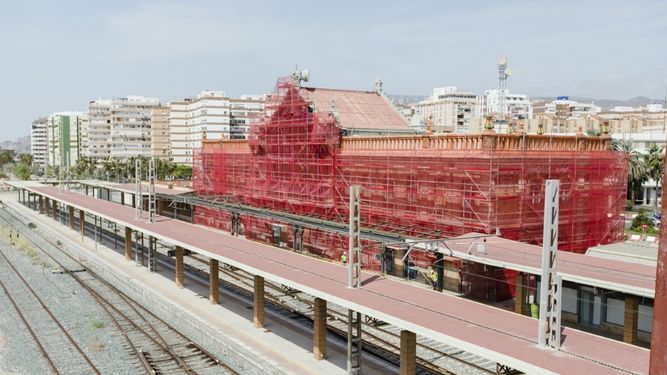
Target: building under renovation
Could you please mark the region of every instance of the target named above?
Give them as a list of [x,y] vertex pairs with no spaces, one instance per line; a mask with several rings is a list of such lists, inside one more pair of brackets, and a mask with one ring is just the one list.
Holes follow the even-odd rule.
[[[402,238],[442,238],[473,232],[492,234],[533,244],[541,244],[545,179],[559,179],[561,184],[559,242],[560,250],[582,252],[593,246],[622,240],[626,189],[627,154],[612,151],[610,137],[528,135],[524,133],[497,134],[490,125],[483,133],[445,134],[415,133],[382,94],[380,85],[375,92],[302,87],[298,76],[279,79],[263,114],[253,120],[248,140],[225,140],[205,141],[195,160],[193,182],[196,194],[222,201],[331,222],[348,223],[349,186],[361,186],[361,219],[363,228],[380,233],[391,233]],[[244,234],[249,238],[295,248],[334,259],[347,249],[348,236],[311,227],[299,228],[279,220],[197,206],[194,215],[197,223]],[[366,240],[361,263],[368,269],[379,269],[388,246]],[[432,259],[428,254],[415,255],[412,261],[427,268]]]

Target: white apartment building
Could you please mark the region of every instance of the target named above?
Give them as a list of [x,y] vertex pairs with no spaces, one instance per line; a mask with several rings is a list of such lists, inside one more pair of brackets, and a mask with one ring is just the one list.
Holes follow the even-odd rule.
[[48,117],[42,117],[32,122],[31,131],[31,154],[33,158],[33,164],[42,167],[48,156],[47,152],[48,148],[47,138],[48,122]]
[[59,112],[48,116],[47,144],[48,160],[49,165],[67,168],[73,166],[81,155],[83,146],[82,141],[83,127],[87,125],[87,115],[80,112]]
[[84,156],[92,159],[93,161],[98,162],[108,159],[110,155],[111,119],[111,100],[98,100],[94,101],[90,101],[88,107],[88,116],[89,120],[88,127],[88,145],[83,152]]
[[247,139],[247,136],[250,124],[253,119],[263,113],[265,106],[267,95],[243,95],[239,98],[230,98],[230,128],[229,139]]
[[480,109],[478,97],[474,93],[458,91],[456,87],[452,86],[434,88],[433,94],[430,98],[415,105],[415,117],[421,119],[431,119],[434,132],[455,132],[460,133],[469,131],[471,118],[480,117]]
[[125,160],[131,157],[150,157],[152,152],[151,143],[151,124],[150,117],[152,108],[159,105],[158,98],[148,98],[141,96],[129,96],[125,98],[115,99],[111,101],[110,157],[114,159]]
[[511,94],[509,90],[505,90],[504,97],[504,108],[500,108],[500,99],[501,97],[499,89],[493,89],[491,90],[486,90],[484,96],[480,97],[480,102],[479,104],[482,109],[482,116],[495,115],[503,114],[507,116],[511,119],[528,119],[533,117],[533,108],[527,95],[521,94]]
[[240,98],[228,98],[223,91],[208,91],[203,91],[195,98],[188,98],[170,103],[169,124],[169,130],[171,156],[174,163],[188,165],[192,164],[194,151],[201,147],[201,142],[204,137],[208,139],[246,139],[251,117],[256,113],[260,113],[264,108],[265,96],[255,96],[245,95]]

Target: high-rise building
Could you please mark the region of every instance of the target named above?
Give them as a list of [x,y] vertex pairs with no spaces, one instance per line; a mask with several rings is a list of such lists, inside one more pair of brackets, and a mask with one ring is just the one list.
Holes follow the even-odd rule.
[[202,139],[246,139],[251,116],[264,110],[265,96],[257,96],[245,95],[239,98],[228,98],[223,91],[202,91],[196,98],[188,98],[170,103],[169,123],[171,156],[175,163],[189,165],[193,162],[193,149],[200,149]]
[[152,156],[160,159],[167,160],[170,158],[169,139],[169,105],[161,105],[152,108],[150,117],[151,127],[151,144]]
[[83,153],[85,157],[91,158],[95,162],[106,160],[110,155],[110,148],[111,120],[111,100],[97,100],[89,102],[88,111],[89,122],[87,131],[88,135],[88,144]]
[[458,91],[456,87],[450,86],[435,88],[433,94],[430,98],[415,105],[415,114],[425,120],[432,120],[433,130],[438,133],[445,132],[456,132],[460,133],[469,131],[469,123],[472,118],[480,116],[480,109],[477,95],[470,92],[466,92]]
[[31,131],[31,154],[33,158],[33,164],[39,166],[43,166],[45,161],[47,158],[48,143],[47,139],[48,121],[48,117],[42,117],[32,122]]
[[59,112],[48,116],[47,142],[48,146],[48,162],[50,166],[67,167],[73,166],[82,154],[82,143],[81,139],[83,126],[87,124],[86,114],[79,112]]
[[126,160],[131,157],[150,157],[152,153],[151,140],[151,109],[159,104],[158,99],[154,98],[148,98],[141,96],[129,96],[112,100],[111,107],[110,156],[113,159]]
[[533,108],[527,95],[521,94],[511,94],[508,89],[505,90],[504,95],[500,95],[500,91],[496,89],[491,90],[486,90],[484,96],[480,97],[480,105],[483,109],[482,113],[484,117],[489,115],[502,116],[507,116],[508,120],[525,119],[533,118]]
[[250,123],[253,117],[258,116],[264,111],[267,95],[243,95],[239,98],[230,98],[230,132],[229,139],[247,139],[247,136]]

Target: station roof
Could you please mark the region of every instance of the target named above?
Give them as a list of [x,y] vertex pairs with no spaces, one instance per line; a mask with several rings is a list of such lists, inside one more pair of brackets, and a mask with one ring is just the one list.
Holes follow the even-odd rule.
[[341,128],[346,129],[410,132],[414,131],[387,99],[378,93],[371,91],[341,90],[337,89],[302,87],[299,93],[313,106],[316,111],[333,111],[337,113]]
[[[655,298],[655,284],[656,266],[634,263],[613,259],[608,259],[590,256],[571,252],[559,251],[557,257],[557,272],[562,276],[563,280],[644,297]],[[537,275],[541,274],[542,247],[493,236],[485,236],[475,233],[471,233],[466,235],[443,241],[446,246],[439,245],[438,250],[444,254],[492,266],[515,270]],[[478,252],[477,245],[482,243],[486,238],[486,251]]]
[[658,250],[658,244],[646,241],[625,241],[627,242],[622,242],[592,247],[587,250],[586,255],[596,257],[619,260],[627,262],[638,263],[652,266],[656,266]]
[[362,287],[358,289],[347,288],[347,267],[306,256],[212,230],[208,228],[164,217],[158,216],[156,224],[134,219],[134,209],[74,192],[62,191],[54,187],[23,186],[25,189],[146,234],[242,269],[254,274],[384,321],[428,338],[455,346],[464,351],[490,359],[526,373],[537,374],[570,373],[575,367],[578,372],[590,374],[644,374],[648,372],[649,350],[568,328],[563,328],[564,341],[560,350],[544,350],[537,346],[538,321],[531,318],[464,299],[440,293],[411,284],[364,273]]

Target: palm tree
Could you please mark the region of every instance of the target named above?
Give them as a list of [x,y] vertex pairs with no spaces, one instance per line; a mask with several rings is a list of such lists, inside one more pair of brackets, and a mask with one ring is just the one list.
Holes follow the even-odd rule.
[[628,189],[630,193],[630,198],[633,205],[635,204],[636,191],[641,188],[642,184],[647,180],[647,169],[644,156],[636,150],[633,141],[625,138],[620,140],[614,140],[613,147],[615,151],[625,152],[629,154],[628,163]]
[[657,190],[661,185],[664,175],[665,160],[664,147],[656,144],[652,144],[644,158],[646,166],[646,170],[648,175],[656,184],[656,199],[653,200],[654,210],[657,211]]

